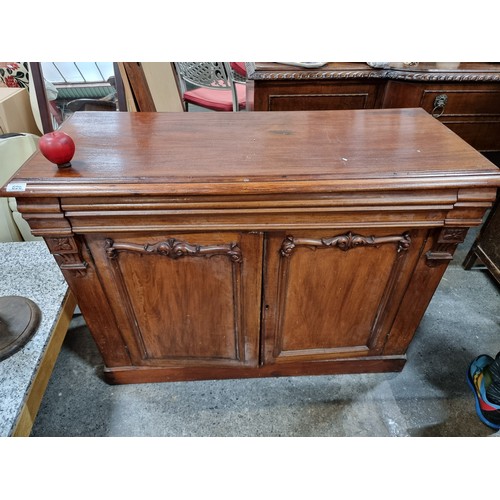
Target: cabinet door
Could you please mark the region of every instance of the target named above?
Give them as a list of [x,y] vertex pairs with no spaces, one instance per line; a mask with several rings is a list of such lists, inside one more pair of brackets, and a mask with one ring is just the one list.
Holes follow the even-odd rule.
[[150,234],[143,235],[112,234],[108,237],[89,235],[86,239],[111,306],[134,365],[160,367],[257,365],[260,307],[262,236],[258,234],[225,233],[217,234]]
[[380,355],[425,240],[425,231],[390,229],[367,229],[354,232],[300,231],[273,235],[267,240],[264,307],[264,340],[263,363],[333,360],[338,358],[375,356]]

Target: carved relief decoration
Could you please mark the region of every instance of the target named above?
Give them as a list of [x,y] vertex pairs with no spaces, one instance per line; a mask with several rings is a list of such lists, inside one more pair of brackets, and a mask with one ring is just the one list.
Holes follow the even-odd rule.
[[360,246],[370,246],[377,247],[383,244],[390,244],[397,243],[397,248],[398,252],[405,251],[409,248],[411,241],[410,235],[407,232],[401,235],[377,237],[373,236],[364,236],[350,232],[345,234],[336,236],[329,238],[314,239],[306,238],[295,238],[292,236],[287,236],[284,240],[281,247],[280,252],[283,257],[289,257],[297,246],[318,247],[322,248],[332,247],[336,247],[343,251],[347,251]]
[[310,71],[298,72],[294,71],[290,72],[278,71],[280,72],[264,72],[260,73],[256,72],[251,75],[252,79],[257,80],[302,80],[335,79],[356,79],[379,78],[382,76],[376,71]]
[[455,244],[462,243],[465,239],[466,235],[468,231],[468,228],[443,228],[438,238],[438,243],[441,244],[451,244],[451,243]]
[[334,80],[351,79],[385,79],[411,81],[434,82],[448,81],[452,82],[495,82],[500,81],[500,72],[476,72],[470,71],[446,72],[446,70],[425,72],[426,71],[403,71],[396,69],[367,69],[354,71],[331,70],[323,71],[319,70],[313,71],[309,70],[295,71],[249,71],[249,78],[253,80],[313,80],[330,79]]
[[51,252],[55,257],[62,271],[70,271],[74,273],[78,276],[85,276],[88,266],[82,257],[76,241],[73,237],[47,237],[45,240]]
[[167,257],[174,259],[191,256],[192,257],[220,255],[226,255],[235,263],[242,263],[242,255],[241,250],[236,243],[220,245],[206,245],[208,246],[195,245],[172,238],[171,239],[153,244],[144,244],[144,245],[129,243],[116,243],[111,239],[106,239],[106,251],[109,258],[112,259],[116,258],[118,252],[124,251],[133,252],[144,254],[153,254]]
[[463,242],[469,228],[443,228],[440,233],[434,247],[426,253],[426,264],[430,267],[435,267],[443,263],[451,261],[453,259],[453,255],[458,244]]
[[434,72],[411,72],[392,70],[390,70],[385,72],[382,76],[387,79],[413,81],[436,82],[446,81],[461,82],[479,82],[500,81],[500,73],[481,73],[460,71],[455,73],[448,73],[444,72],[440,73]]
[[53,253],[64,252],[72,252],[77,251],[77,247],[75,242],[73,238],[69,237],[62,237],[58,238],[50,238],[51,242],[50,248]]

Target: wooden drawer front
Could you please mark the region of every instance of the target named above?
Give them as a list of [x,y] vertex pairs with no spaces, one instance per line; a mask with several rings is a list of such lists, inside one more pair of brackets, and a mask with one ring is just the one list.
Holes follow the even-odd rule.
[[496,121],[484,121],[478,122],[471,119],[453,120],[440,118],[440,120],[449,128],[477,150],[483,152],[492,152],[500,150],[500,120]]
[[325,94],[302,94],[280,95],[269,95],[269,111],[275,111],[306,110],[329,110],[352,109],[367,109],[374,106],[370,106],[370,96],[368,93],[359,92],[355,93],[347,93],[341,94],[337,93]]
[[[476,149],[482,152],[493,151],[500,151],[500,84],[462,84],[458,85],[446,84],[439,85],[433,84],[423,84],[407,82],[389,82],[383,104],[384,108],[413,107],[421,107],[431,114]],[[447,102],[442,106],[436,106],[443,95]]]
[[375,83],[355,83],[331,82],[327,84],[320,82],[305,82],[301,85],[294,81],[294,85],[276,84],[269,88],[260,89],[259,102],[255,101],[255,110],[284,111],[309,110],[333,110],[356,109],[371,109],[376,107],[379,85]]
[[[479,151],[495,151],[500,150],[500,89],[482,89],[478,90],[468,89],[452,89],[445,87],[438,89],[427,89],[423,91],[420,105],[463,139]],[[446,104],[441,107],[436,107],[436,103],[442,96],[446,96]]]
[[[422,95],[421,106],[431,114],[435,106],[436,97],[444,95],[447,97],[447,101],[442,110],[441,118],[460,116],[488,117],[497,116],[500,121],[500,86],[498,89],[480,90],[462,90],[452,89],[444,87],[439,89],[425,89]],[[436,109],[438,115],[441,109]]]
[[[500,86],[489,85],[488,88],[471,88],[443,86],[428,88],[408,86],[409,93],[404,99],[403,87],[394,85],[390,87],[399,91],[396,101],[390,100],[386,102],[400,106],[415,105],[421,107],[431,114],[476,149],[483,152],[500,150]],[[445,106],[437,106],[437,102],[444,96],[446,100]],[[415,100],[416,94],[420,94],[419,101]]]

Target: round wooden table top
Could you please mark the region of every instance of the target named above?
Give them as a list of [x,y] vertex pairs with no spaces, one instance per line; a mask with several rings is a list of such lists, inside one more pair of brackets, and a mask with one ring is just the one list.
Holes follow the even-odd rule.
[[40,323],[41,317],[41,312],[38,306],[31,300],[27,298],[18,296],[6,296],[0,298],[0,360],[7,358],[22,348],[31,338],[36,332]]

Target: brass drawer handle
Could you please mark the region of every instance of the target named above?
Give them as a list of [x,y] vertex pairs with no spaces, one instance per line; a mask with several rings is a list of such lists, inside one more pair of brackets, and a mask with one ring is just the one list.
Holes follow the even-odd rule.
[[443,114],[446,105],[448,100],[448,96],[445,94],[440,94],[435,98],[434,103],[434,107],[431,113],[433,117],[438,118]]

